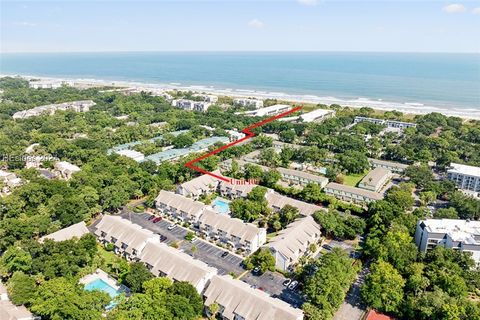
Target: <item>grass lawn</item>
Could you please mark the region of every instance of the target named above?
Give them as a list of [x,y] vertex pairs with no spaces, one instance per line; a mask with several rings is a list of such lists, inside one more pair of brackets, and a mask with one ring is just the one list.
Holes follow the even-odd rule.
[[352,174],[344,176],[344,184],[347,185],[352,186],[356,186],[361,179],[365,176],[365,173],[362,173],[358,174]]

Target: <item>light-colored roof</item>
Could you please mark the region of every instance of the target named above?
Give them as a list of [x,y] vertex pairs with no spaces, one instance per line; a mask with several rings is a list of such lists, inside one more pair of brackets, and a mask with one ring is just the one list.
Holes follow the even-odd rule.
[[71,172],[77,172],[81,170],[78,166],[75,165],[65,161],[58,161],[60,162],[56,162],[54,166],[57,170],[63,171],[67,170]]
[[267,245],[268,247],[273,249],[292,261],[297,262],[300,255],[308,249],[309,241],[311,241],[313,236],[316,240],[321,234],[321,228],[315,221],[311,215],[297,220],[290,224],[287,228],[280,231]]
[[187,254],[180,251],[163,243],[152,241],[148,241],[140,256],[140,260],[145,263],[147,263],[154,267],[151,271],[155,274],[159,274],[159,272],[176,281],[186,281],[196,287],[203,281],[217,273],[216,269],[199,260],[193,258]]
[[224,308],[222,315],[228,319],[234,319],[234,315],[238,315],[247,320],[298,320],[303,318],[303,312],[299,309],[293,308],[283,301],[271,297],[263,291],[251,288],[249,285],[241,281],[232,279],[230,276],[214,276],[211,281],[204,294],[206,298],[205,305],[208,306],[215,302]]
[[386,166],[395,167],[401,169],[405,169],[409,166],[408,165],[396,162],[389,161],[377,159],[369,158],[368,161],[373,164],[376,164]]
[[15,306],[12,302],[8,301],[0,301],[0,319],[3,320],[21,320],[32,319],[34,318],[32,314],[28,310],[25,306]]
[[[215,178],[210,175],[204,174],[189,181],[182,184],[181,185],[181,189],[188,194],[196,194],[203,190],[208,190],[217,186],[219,182],[219,180]],[[217,170],[212,173],[216,174],[220,174],[221,173]]]
[[462,242],[468,244],[475,244],[480,245],[480,221],[474,221],[455,219],[427,219],[422,221],[421,221],[425,226],[428,231],[432,233],[442,233],[447,234],[451,237],[453,241],[457,241]]
[[79,238],[88,233],[90,233],[89,232],[84,221],[78,223],[57,231],[48,235],[44,236],[40,238],[40,242],[42,242],[46,239],[50,239],[58,242],[68,240],[74,238],[74,237]]
[[360,188],[350,186],[337,183],[333,182],[331,182],[325,187],[326,191],[328,189],[336,190],[339,191],[358,195],[367,198],[374,200],[379,200],[383,199],[383,194]]
[[320,117],[322,117],[331,113],[335,113],[334,112],[333,110],[317,109],[310,112],[300,115],[300,119],[301,118],[306,122],[310,122],[315,120]]
[[134,150],[126,149],[124,150],[115,151],[118,155],[125,156],[138,161],[139,160],[143,160],[145,156],[144,155],[143,153]]
[[159,202],[165,204],[178,210],[184,212],[189,216],[198,216],[204,210],[205,206],[203,203],[187,198],[181,195],[176,194],[172,192],[161,190],[159,194],[156,199],[157,204]]
[[385,177],[391,175],[391,171],[390,170],[379,167],[372,169],[360,182],[360,185],[365,185],[370,186],[376,188],[379,186],[377,185],[381,183],[384,181]]
[[327,182],[328,182],[328,179],[324,177],[308,173],[303,171],[297,170],[287,169],[282,167],[278,167],[277,169],[281,174],[297,176],[305,179],[314,181],[320,184]]
[[480,177],[480,167],[478,167],[466,165],[454,163],[451,163],[450,167],[451,167],[448,171],[448,172],[462,174],[462,175],[466,175]]
[[144,229],[140,226],[118,216],[105,215],[96,226],[95,235],[101,237],[102,231],[106,233],[106,237],[107,241],[111,242],[111,237],[112,237],[118,240],[114,243],[117,247],[121,247],[123,243],[129,246],[125,251],[132,254],[134,248],[139,254],[149,239],[158,238],[151,230]]
[[252,242],[257,235],[261,233],[261,229],[252,224],[243,222],[242,220],[228,216],[229,215],[221,214],[217,213],[211,210],[207,209],[203,213],[199,219],[200,224],[208,225],[218,230],[223,231],[240,239],[242,242],[247,241]]
[[319,210],[323,210],[323,208],[319,206],[294,199],[281,195],[275,192],[269,191],[265,197],[267,201],[270,208],[276,207],[281,209],[287,204],[292,206],[298,208],[301,215],[308,216]]
[[228,188],[230,192],[236,194],[238,190],[239,191],[241,192],[241,197],[246,197],[251,190],[258,185],[252,184],[234,184],[221,181],[219,185],[220,190],[224,192],[226,192]]

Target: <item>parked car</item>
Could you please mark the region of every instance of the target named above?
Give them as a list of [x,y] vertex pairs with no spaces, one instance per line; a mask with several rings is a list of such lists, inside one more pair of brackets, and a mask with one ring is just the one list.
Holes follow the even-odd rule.
[[160,235],[160,241],[163,242],[167,240],[168,238],[166,236],[162,235]]
[[288,287],[291,282],[291,279],[287,279],[283,282],[283,286]]
[[148,218],[148,220],[151,220],[155,218],[155,216],[154,215],[150,215]]
[[229,253],[226,251],[222,253],[221,256],[222,258],[226,258],[224,257],[228,256]]
[[298,281],[295,280],[291,282],[288,287],[290,290],[294,290],[298,285]]
[[172,230],[177,227],[176,226],[175,224],[174,224],[172,224],[168,226],[167,228],[168,230]]
[[154,223],[157,223],[163,219],[161,217],[157,217],[151,221]]
[[259,268],[258,266],[254,268],[252,272],[252,273],[257,275],[261,273],[261,271],[260,266]]
[[334,248],[333,247],[327,244],[325,244],[321,246],[323,247],[323,248],[330,251]]

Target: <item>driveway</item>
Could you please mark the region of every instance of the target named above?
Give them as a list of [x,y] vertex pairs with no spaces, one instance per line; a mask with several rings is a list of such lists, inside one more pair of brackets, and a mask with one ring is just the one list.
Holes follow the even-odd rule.
[[369,271],[367,262],[360,272],[356,280],[352,285],[352,286],[347,294],[346,298],[334,316],[333,320],[362,320],[363,316],[366,311],[366,307],[363,303],[360,294],[360,289],[364,281],[365,277]]

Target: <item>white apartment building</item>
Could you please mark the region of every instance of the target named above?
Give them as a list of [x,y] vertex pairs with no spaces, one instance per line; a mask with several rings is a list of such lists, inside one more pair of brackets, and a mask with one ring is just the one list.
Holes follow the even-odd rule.
[[246,198],[253,188],[257,186],[258,185],[252,184],[236,184],[228,183],[221,181],[223,182],[220,182],[218,187],[218,191],[222,197],[225,197],[231,199],[242,198]]
[[310,183],[314,183],[318,184],[323,189],[328,183],[328,179],[324,177],[308,173],[303,171],[297,170],[288,169],[280,167],[278,167],[277,170],[281,175],[282,180],[288,183],[302,185],[300,186],[305,186]]
[[59,175],[60,178],[67,180],[71,179],[74,173],[81,171],[81,169],[77,166],[65,161],[59,161],[54,164],[54,169],[55,173]]
[[201,101],[207,102],[212,104],[217,102],[218,101],[218,97],[214,95],[202,94],[193,94],[193,97],[199,98],[203,100]]
[[245,137],[246,135],[244,133],[233,130],[224,130],[228,133],[230,141],[231,142],[239,140]]
[[299,210],[299,214],[305,216],[309,216],[316,212],[320,210],[324,210],[322,207],[291,198],[277,193],[272,190],[268,190],[265,196],[268,203],[268,207],[276,212],[280,211],[284,206],[289,205],[295,207]]
[[197,222],[206,206],[202,203],[172,192],[161,190],[155,201],[156,203],[156,208],[163,214],[168,215],[180,221],[185,222],[191,223],[193,224]]
[[324,188],[324,192],[329,195],[341,200],[358,204],[363,205],[368,203],[374,201],[382,200],[384,198],[383,194],[376,192],[364,189],[341,184],[331,182]]
[[463,252],[470,252],[474,261],[480,266],[480,221],[475,221],[452,219],[427,219],[418,222],[415,235],[415,241],[420,251],[424,252],[439,246],[455,250],[459,250]]
[[309,248],[311,244],[316,244],[321,238],[321,228],[315,221],[312,216],[308,216],[299,219],[290,224],[286,229],[280,231],[266,246],[275,258],[276,264],[276,268],[281,270],[286,271],[292,266],[296,264],[302,256],[309,254]]
[[293,108],[289,105],[277,104],[275,105],[251,111],[248,111],[243,113],[244,115],[253,116],[260,116],[258,117],[267,116],[273,116],[290,110]]
[[114,253],[121,255],[127,259],[137,261],[140,259],[140,254],[145,247],[148,240],[153,239],[160,241],[158,235],[155,235],[151,230],[144,229],[140,226],[120,217],[116,216],[104,215],[96,226],[94,233],[102,244],[110,243],[114,245]]
[[240,98],[235,98],[237,99],[233,99],[233,105],[236,106],[242,107],[253,108],[258,109],[263,107],[263,101],[261,100],[256,99]]
[[[216,190],[219,184],[219,180],[210,175],[205,174],[183,183],[177,187],[176,193],[193,199],[198,200],[202,195],[206,195],[210,194]],[[220,171],[214,171],[215,174],[220,174]]]
[[146,245],[142,251],[139,258],[143,262],[153,275],[160,277],[166,277],[176,281],[186,281],[194,286],[198,293],[202,293],[211,278],[217,274],[217,269],[209,266],[205,263],[199,260],[193,258],[187,254],[165,244],[154,240],[148,240]]
[[321,122],[329,118],[331,118],[335,115],[335,111],[333,110],[320,109],[316,109],[312,111],[307,113],[301,114],[299,117],[300,120],[307,123],[310,122]]
[[177,99],[179,100],[172,100],[172,106],[182,109],[187,110],[193,110],[194,102],[193,100],[181,99]]
[[380,192],[385,185],[392,179],[393,175],[390,170],[379,167],[372,169],[359,183],[358,187],[363,189],[368,190],[375,192]]
[[219,276],[215,275],[211,280],[203,295],[208,316],[208,306],[216,303],[219,307],[218,315],[225,320],[303,320],[303,311],[292,307],[285,302],[279,299],[270,297],[267,293],[251,287],[247,284],[241,281],[233,279],[229,276]]
[[364,117],[358,116],[354,118],[354,123],[365,122],[369,122],[374,123],[380,125],[384,125],[388,128],[405,129],[405,128],[416,127],[416,123],[405,122],[393,120],[389,120],[374,118]]
[[52,115],[58,110],[66,111],[85,112],[89,111],[90,107],[94,106],[96,104],[91,100],[86,100],[82,101],[78,101],[68,102],[57,104],[53,104],[41,106],[36,107],[31,109],[19,111],[13,115],[13,119],[23,119],[44,114]]
[[455,163],[451,163],[450,168],[447,172],[447,178],[455,183],[458,188],[464,190],[468,190],[474,192],[480,192],[480,167],[471,166],[460,164]]
[[373,168],[383,168],[391,171],[395,173],[403,173],[408,167],[408,165],[396,162],[389,161],[370,158],[368,160],[370,164]]
[[78,223],[62,229],[52,233],[44,236],[39,239],[39,242],[42,243],[47,239],[49,239],[57,242],[69,240],[75,238],[79,239],[84,235],[90,233],[84,221]]
[[198,223],[198,229],[209,239],[217,240],[229,245],[233,248],[243,250],[247,255],[254,252],[266,242],[266,230],[249,223],[246,223],[239,219],[230,217],[229,215],[218,213],[208,209],[201,214]]

